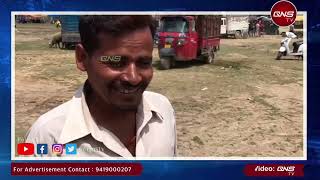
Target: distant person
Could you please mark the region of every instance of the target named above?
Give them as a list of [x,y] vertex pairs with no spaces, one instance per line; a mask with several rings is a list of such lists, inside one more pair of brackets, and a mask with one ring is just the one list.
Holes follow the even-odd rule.
[[[77,45],[75,51],[77,69],[87,73],[87,79],[82,87],[78,89],[71,100],[51,110],[43,115],[36,121],[28,132],[26,142],[37,144],[48,144],[55,147],[49,150],[48,156],[67,156],[69,151],[77,150],[76,156],[83,157],[171,157],[176,155],[176,128],[174,111],[168,99],[164,96],[153,92],[145,91],[153,76],[152,58],[154,29],[151,16],[105,16],[92,15],[80,17],[79,27],[81,43]],[[63,153],[59,153],[59,147],[64,146]]]
[[293,24],[289,26],[289,32],[295,33],[294,32],[294,25]]
[[259,22],[256,22],[255,27],[256,25],[256,36],[259,37],[260,37],[260,26]]
[[264,35],[265,31],[265,27],[263,22],[260,18],[259,23],[260,32],[259,30],[260,33],[260,36]]
[[249,37],[254,37],[255,35],[255,23],[254,22],[250,22],[249,25]]

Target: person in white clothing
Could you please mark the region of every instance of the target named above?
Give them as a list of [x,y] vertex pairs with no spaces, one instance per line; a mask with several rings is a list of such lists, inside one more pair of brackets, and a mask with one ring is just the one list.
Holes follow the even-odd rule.
[[[79,28],[81,43],[76,46],[75,52],[77,69],[87,73],[87,79],[83,86],[79,88],[71,100],[51,110],[43,115],[36,121],[28,132],[26,142],[37,144],[47,143],[52,148],[47,155],[40,154],[40,156],[68,156],[91,157],[172,157],[176,155],[176,125],[173,107],[165,96],[152,92],[145,91],[153,76],[152,58],[154,29],[151,16],[123,16],[92,15],[80,17]],[[64,147],[63,152],[56,152],[58,145]],[[67,149],[68,144],[74,145],[75,148]],[[67,152],[76,149],[76,153]]]

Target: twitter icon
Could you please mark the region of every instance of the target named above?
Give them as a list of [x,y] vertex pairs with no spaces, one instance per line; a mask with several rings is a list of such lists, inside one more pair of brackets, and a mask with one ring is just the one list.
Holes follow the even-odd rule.
[[73,155],[77,154],[77,144],[66,144],[65,149],[66,147],[66,154],[71,155]]

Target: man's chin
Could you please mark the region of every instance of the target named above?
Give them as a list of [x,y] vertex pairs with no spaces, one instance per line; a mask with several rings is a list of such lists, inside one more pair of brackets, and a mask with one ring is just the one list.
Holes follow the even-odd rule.
[[142,93],[128,94],[123,94],[116,92],[118,93],[113,94],[111,97],[109,102],[116,108],[120,110],[136,110],[138,107],[141,101],[143,96],[143,91]]
[[124,98],[114,99],[114,102],[113,103],[115,107],[121,110],[136,110],[138,107],[141,101],[142,97],[143,96],[136,96],[134,97],[128,98]]
[[139,103],[129,103],[131,104],[127,103],[117,103],[113,105],[115,106],[115,107],[120,110],[124,111],[128,111],[137,110],[137,109],[139,105]]

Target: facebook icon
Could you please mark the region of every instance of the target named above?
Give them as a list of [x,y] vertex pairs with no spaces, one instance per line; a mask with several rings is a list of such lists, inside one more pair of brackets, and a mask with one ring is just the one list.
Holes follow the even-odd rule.
[[46,144],[37,144],[37,154],[48,154],[48,145]]

